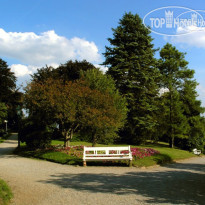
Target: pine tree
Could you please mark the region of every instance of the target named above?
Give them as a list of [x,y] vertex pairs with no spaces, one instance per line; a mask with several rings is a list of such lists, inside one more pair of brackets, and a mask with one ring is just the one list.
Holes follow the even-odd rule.
[[[187,67],[188,63],[185,59],[185,54],[178,51],[175,47],[168,43],[161,49],[160,54],[159,67],[162,77],[161,86],[169,91],[163,96],[166,101],[167,110],[165,120],[168,125],[167,133],[169,137],[170,141],[170,147],[174,147],[174,138],[177,136],[182,138],[186,136],[190,129],[190,125],[188,122],[188,113],[191,111],[189,105],[185,101],[189,100],[186,98],[190,95],[193,97],[195,94],[194,88],[195,82],[192,78],[195,72]],[[191,90],[187,89],[190,85]],[[182,96],[183,92],[184,94],[183,101]],[[188,86],[187,82],[190,82],[189,86]],[[199,109],[197,113],[200,113]]]
[[7,105],[9,101],[10,104],[10,98],[13,93],[13,92],[16,88],[16,78],[14,74],[8,66],[6,62],[1,59],[0,60],[0,93],[0,101],[6,103]]
[[22,111],[21,113],[22,103],[22,95],[23,95],[16,87],[16,78],[14,74],[8,66],[6,62],[0,58],[0,104],[1,102],[4,103],[6,105],[8,114],[7,116],[8,124],[9,128],[18,129],[18,124],[21,117]]
[[158,73],[155,67],[156,60],[154,56],[156,50],[153,48],[152,39],[150,35],[150,31],[143,24],[141,19],[138,15],[134,15],[130,13],[126,13],[120,21],[119,26],[115,29],[113,29],[113,38],[107,38],[111,45],[110,47],[107,46],[104,54],[106,62],[102,63],[108,67],[107,74],[111,75],[114,79],[117,87],[119,90],[127,99],[129,112],[128,111],[127,124],[123,132],[126,138],[131,138],[132,142],[139,143],[146,139],[147,136],[149,136],[156,124],[153,116],[156,109],[155,102],[155,98],[158,92],[158,87],[156,83]]
[[205,141],[205,118],[200,114],[204,113],[205,109],[201,105],[201,101],[197,99],[198,95],[196,91],[196,86],[199,84],[194,80],[185,80],[183,86],[183,88],[180,92],[181,96],[181,99],[183,103],[184,109],[184,113],[183,113],[186,117],[189,124],[189,129],[187,133],[188,139],[188,144],[184,145],[186,147],[184,148],[192,149],[197,147],[199,149],[203,149],[203,145]]

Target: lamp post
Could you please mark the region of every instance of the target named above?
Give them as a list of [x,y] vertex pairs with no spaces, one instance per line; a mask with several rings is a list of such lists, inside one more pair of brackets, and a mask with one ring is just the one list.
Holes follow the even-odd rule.
[[6,133],[7,131],[7,122],[9,121],[5,120],[4,121],[6,125]]

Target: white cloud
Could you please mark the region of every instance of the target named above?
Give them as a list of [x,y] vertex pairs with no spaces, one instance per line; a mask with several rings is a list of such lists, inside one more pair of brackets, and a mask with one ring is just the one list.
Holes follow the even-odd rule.
[[[28,65],[28,66],[20,64],[12,64],[10,67],[12,72],[14,72],[16,77],[23,77],[23,76],[32,74],[36,72],[38,68],[41,68],[37,66]],[[57,68],[59,65],[60,64],[52,63],[47,65],[48,66],[52,66],[53,68]]]
[[108,67],[102,65],[96,64],[93,65],[97,68],[101,68],[99,69],[105,73],[108,69]]
[[15,64],[11,66],[13,71],[19,76],[29,74],[35,70],[34,68],[43,66],[47,65],[51,65],[55,67],[61,63],[64,63],[68,60],[86,60],[93,63],[98,63],[101,61],[101,57],[99,53],[98,54],[98,49],[94,42],[87,41],[87,40],[76,37],[69,39],[65,37],[57,35],[53,30],[42,33],[38,35],[32,32],[23,32],[25,33],[17,32],[7,32],[0,28],[0,56],[17,60],[23,65]]
[[[205,27],[189,26],[185,28],[179,27],[177,28],[177,32],[178,36],[175,36],[171,37],[171,42],[174,43],[179,43],[200,48],[205,48]],[[184,35],[179,35],[184,33],[188,33]]]
[[31,68],[30,70],[29,67],[21,64],[13,64],[9,67],[11,67],[11,71],[14,72],[16,77],[23,77],[21,76],[32,74]]

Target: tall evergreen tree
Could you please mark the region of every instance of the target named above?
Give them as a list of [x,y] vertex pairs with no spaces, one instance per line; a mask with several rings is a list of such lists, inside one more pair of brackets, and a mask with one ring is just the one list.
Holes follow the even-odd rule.
[[14,74],[8,66],[6,62],[4,60],[0,59],[0,103],[3,102],[7,107],[8,114],[7,118],[10,129],[11,127],[17,130],[18,123],[20,119],[20,117],[19,113],[21,112],[22,102],[22,93],[17,89],[16,88],[16,78]]
[[167,133],[169,137],[170,141],[170,147],[174,147],[174,138],[177,136],[182,138],[187,136],[191,129],[190,117],[195,115],[200,115],[202,108],[195,106],[200,103],[196,101],[196,93],[195,89],[196,87],[196,83],[193,78],[194,76],[194,71],[188,68],[188,63],[185,59],[185,54],[178,51],[175,47],[168,43],[160,50],[159,68],[162,78],[161,84],[162,88],[165,88],[169,91],[163,95],[162,94],[162,99],[166,101],[167,111],[165,115],[165,120],[168,125]]
[[196,91],[196,86],[199,84],[194,80],[185,80],[183,85],[183,89],[180,91],[181,99],[183,103],[184,109],[184,113],[182,113],[186,116],[189,126],[189,128],[187,134],[188,140],[188,144],[184,145],[185,147],[186,148],[191,149],[196,147],[199,149],[203,149],[203,146],[205,142],[205,118],[200,114],[204,113],[205,109],[201,105],[201,101],[197,99],[198,95]]
[[155,51],[153,48],[152,39],[150,35],[150,31],[143,25],[141,18],[136,14],[136,15],[127,12],[119,22],[119,26],[115,29],[113,29],[113,38],[107,38],[111,46],[107,46],[104,54],[105,58],[105,62],[103,64],[108,67],[107,74],[111,75],[114,79],[117,87],[122,94],[127,98],[129,113],[128,111],[127,124],[123,132],[126,138],[135,143],[140,143],[149,136],[156,124],[156,122],[153,117],[156,108],[155,103],[155,98],[158,92],[158,87],[156,82],[158,74],[157,70],[155,66],[156,61],[154,57]]
[[0,92],[0,101],[6,103],[10,102],[10,97],[15,89],[16,89],[16,78],[13,72],[12,73],[6,62],[1,59],[0,60]]

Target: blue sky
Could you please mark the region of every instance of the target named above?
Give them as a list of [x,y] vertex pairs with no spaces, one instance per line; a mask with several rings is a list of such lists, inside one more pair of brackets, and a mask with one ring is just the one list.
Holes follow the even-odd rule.
[[[174,6],[186,7],[195,10],[205,10],[205,4],[204,0],[171,0],[92,0],[4,0],[0,0],[0,57],[6,61],[18,77],[19,84],[29,79],[29,75],[36,71],[36,69],[46,65],[58,66],[59,64],[71,59],[76,59],[80,60],[85,59],[96,65],[102,63],[104,58],[102,54],[105,50],[105,45],[109,45],[107,39],[108,37],[112,37],[112,32],[111,28],[116,28],[120,19],[125,12],[137,13],[142,19],[148,13],[153,10],[161,7]],[[194,69],[196,73],[195,77],[199,84],[198,89],[199,96],[205,107],[205,67],[204,63],[205,55],[205,29],[199,32],[195,32],[182,37],[167,37],[153,33],[150,33],[154,39],[155,48],[162,48],[167,42],[171,42],[175,46],[181,51],[187,53],[186,60],[189,61],[189,68]]]

